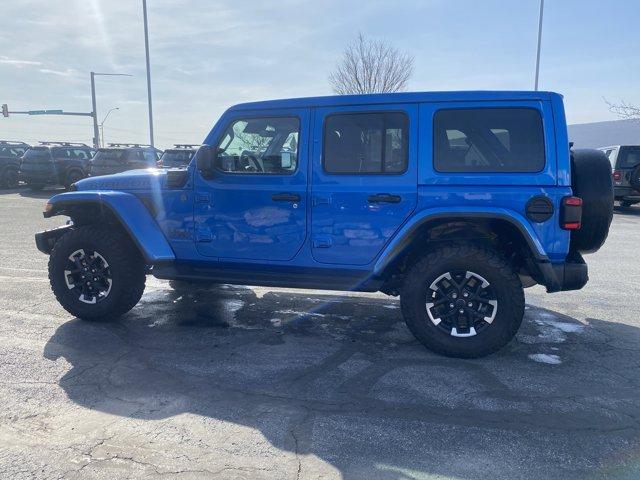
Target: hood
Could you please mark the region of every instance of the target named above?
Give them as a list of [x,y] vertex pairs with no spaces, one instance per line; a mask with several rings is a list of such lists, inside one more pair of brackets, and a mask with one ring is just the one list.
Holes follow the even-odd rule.
[[[163,189],[167,188],[167,179],[169,170],[150,168],[149,169],[133,170],[115,174],[85,178],[75,183],[76,191],[99,190],[143,191]],[[186,178],[186,170],[174,171],[173,176],[181,171]]]

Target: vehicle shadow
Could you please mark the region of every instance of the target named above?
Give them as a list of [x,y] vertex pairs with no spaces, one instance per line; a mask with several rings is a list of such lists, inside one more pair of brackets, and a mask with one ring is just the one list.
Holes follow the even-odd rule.
[[[111,324],[93,324],[74,319],[60,326],[47,343],[43,356],[53,361],[64,357],[71,367],[59,382],[69,399],[81,406],[140,421],[161,420],[186,413],[254,429],[278,449],[295,454],[300,479],[314,457],[338,470],[344,479],[493,478],[597,478],[608,475],[637,478],[640,470],[636,455],[640,439],[637,411],[640,407],[639,328],[590,318],[586,324],[559,313],[529,306],[518,338],[494,356],[477,360],[449,359],[432,354],[415,341],[402,322],[398,301],[390,298],[334,295],[221,286],[182,292],[160,287],[148,289],[140,304],[122,320]],[[188,430],[173,432],[188,438],[200,434]],[[202,448],[224,448],[219,443]]]

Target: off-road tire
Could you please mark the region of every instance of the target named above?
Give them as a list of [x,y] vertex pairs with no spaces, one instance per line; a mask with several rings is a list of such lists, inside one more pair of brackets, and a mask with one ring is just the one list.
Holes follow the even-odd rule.
[[[429,349],[445,356],[461,358],[474,358],[486,356],[497,351],[506,345],[514,336],[520,327],[524,313],[525,301],[523,287],[518,276],[504,257],[492,249],[465,243],[437,248],[429,253],[414,265],[406,276],[401,292],[401,304],[403,316],[408,327],[418,340]],[[497,311],[494,320],[474,336],[464,337],[457,337],[445,332],[433,323],[429,317],[426,306],[429,287],[433,281],[443,274],[455,270],[474,272],[488,281],[496,295],[497,303]]]
[[18,187],[18,169],[11,166],[7,166],[4,170],[0,176],[0,188],[12,189]]
[[630,184],[636,191],[640,191],[640,165],[638,165],[631,171],[630,176]]
[[573,194],[581,198],[583,203],[582,210],[582,220],[581,229],[571,231],[571,248],[585,254],[597,251],[604,243],[608,235],[609,229],[613,216],[613,210],[614,204],[611,165],[604,153],[598,150],[572,150],[571,155],[572,181]]
[[[144,262],[139,254],[123,234],[93,226],[83,226],[72,230],[61,237],[53,247],[49,261],[49,278],[52,290],[61,306],[71,314],[83,320],[104,321],[114,320],[129,311],[138,303],[145,289],[146,271]],[[80,249],[97,252],[108,261],[112,279],[111,290],[104,299],[94,304],[83,303],[66,284],[64,271],[69,255]]]

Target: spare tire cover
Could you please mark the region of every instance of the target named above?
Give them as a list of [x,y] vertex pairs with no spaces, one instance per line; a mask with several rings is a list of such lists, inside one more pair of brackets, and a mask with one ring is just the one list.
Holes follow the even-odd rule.
[[632,187],[639,191],[640,191],[640,164],[634,168],[630,174],[630,183]]
[[598,150],[571,150],[572,186],[574,195],[582,198],[583,203],[582,216],[582,225],[580,229],[571,232],[571,249],[584,253],[592,253],[598,250],[604,243],[608,234],[613,215],[613,191],[611,165],[604,153]]

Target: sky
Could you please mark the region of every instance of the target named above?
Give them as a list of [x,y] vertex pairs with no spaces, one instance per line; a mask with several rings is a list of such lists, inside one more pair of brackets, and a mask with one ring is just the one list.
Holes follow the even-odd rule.
[[[261,1],[192,0],[148,0],[154,120],[156,145],[165,148],[174,143],[200,143],[227,106],[246,101],[332,94],[328,79],[346,45],[361,32],[369,37],[385,40],[414,57],[415,71],[407,89],[411,91],[454,90],[533,90],[539,0],[297,0]],[[0,103],[7,103],[10,110],[59,109],[90,112],[91,108],[89,72],[128,73],[133,77],[96,77],[98,120],[114,107],[104,126],[106,142],[148,142],[145,63],[141,0],[0,0]],[[616,119],[602,99],[640,104],[640,0],[545,0],[540,89],[564,94],[569,124]],[[92,141],[92,125],[90,117],[28,116],[0,117],[0,138],[34,142],[40,140]]]

